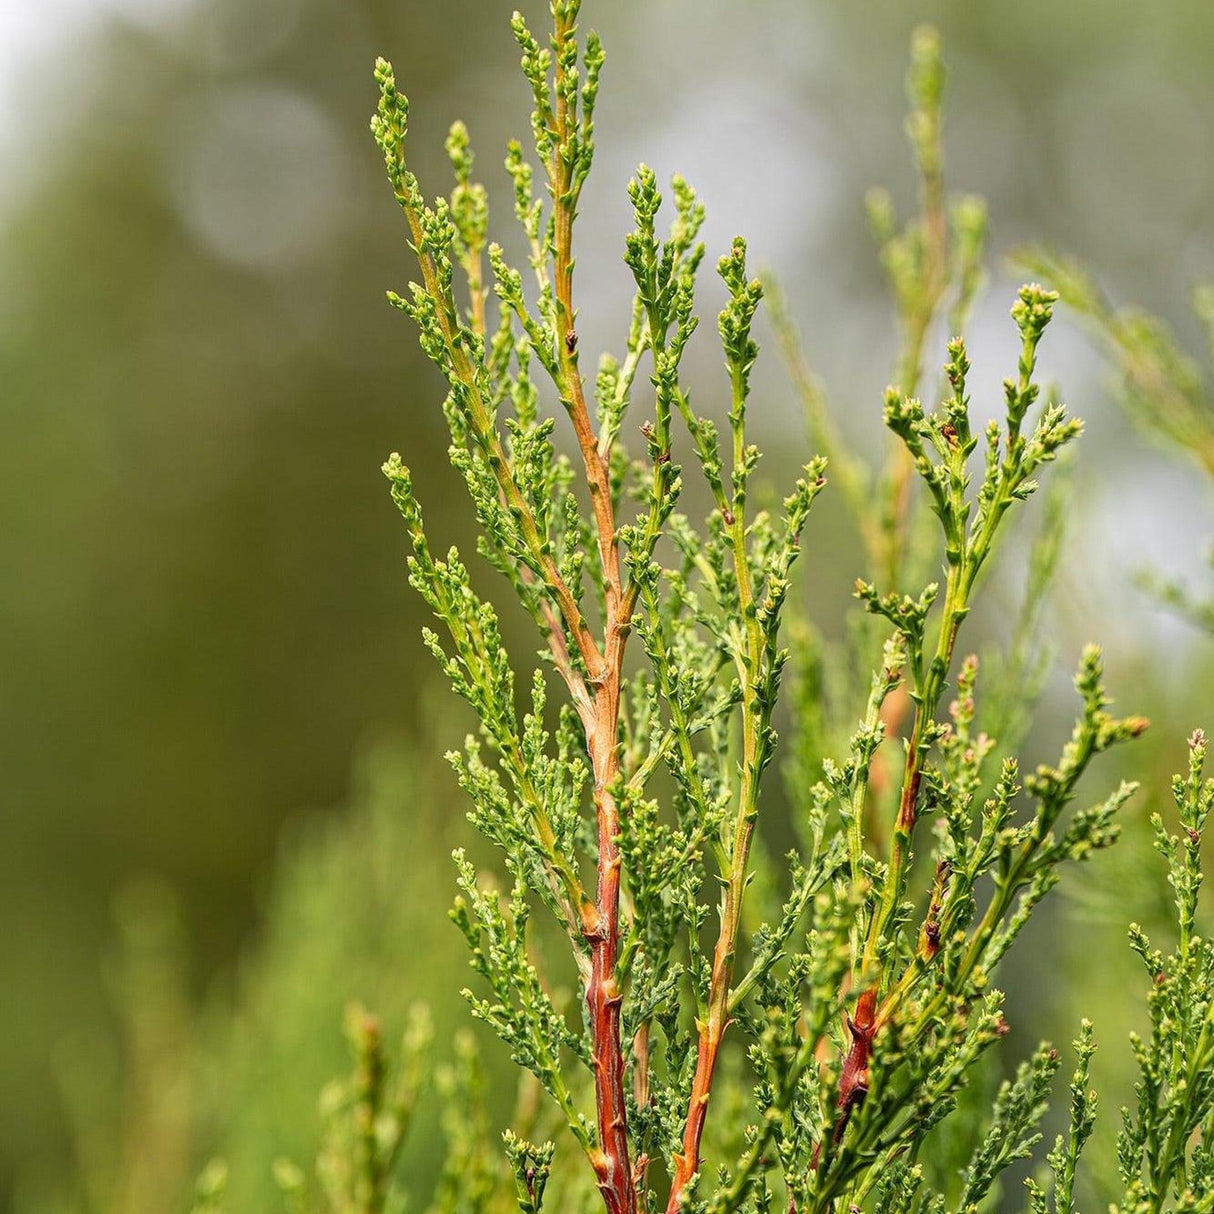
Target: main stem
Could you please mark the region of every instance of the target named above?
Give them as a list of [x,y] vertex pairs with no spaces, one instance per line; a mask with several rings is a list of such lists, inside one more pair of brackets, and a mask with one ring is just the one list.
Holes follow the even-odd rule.
[[557,69],[555,95],[555,137],[548,173],[553,199],[554,282],[562,401],[573,424],[592,501],[605,584],[605,633],[601,668],[588,671],[594,691],[593,711],[584,723],[593,773],[598,852],[596,904],[597,921],[586,936],[591,948],[591,969],[584,992],[592,1038],[598,1147],[590,1157],[608,1214],[636,1214],[636,1192],[629,1155],[621,1026],[622,995],[617,980],[621,873],[619,809],[615,791],[619,770],[618,740],[622,668],[630,622],[624,615],[618,543],[606,461],[598,449],[579,370],[573,288],[572,230],[578,191],[570,161],[563,152],[575,134],[563,83],[562,49],[575,35],[572,21],[558,15],[555,31]]
[[[619,918],[621,863],[618,845],[619,811],[613,788],[618,772],[618,748],[619,676],[600,686],[595,705],[595,731],[588,741],[595,776],[594,799],[596,812],[598,845],[597,926],[588,936],[592,952],[591,970],[586,987],[586,1003],[592,1034],[596,1113],[600,1145],[592,1157],[598,1185],[609,1214],[635,1214],[636,1198],[629,1156],[626,1113],[624,1064],[621,1040],[621,995],[616,976],[619,947]],[[623,655],[623,636],[608,647]]]

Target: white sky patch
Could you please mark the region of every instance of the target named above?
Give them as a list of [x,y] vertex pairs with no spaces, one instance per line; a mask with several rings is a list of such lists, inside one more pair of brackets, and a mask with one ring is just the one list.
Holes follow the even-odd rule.
[[79,52],[106,22],[119,20],[151,29],[161,28],[194,5],[194,0],[0,0],[0,213],[21,190],[27,177],[19,159],[27,150],[31,139],[45,132],[49,116],[41,112],[41,92],[30,87],[33,71],[45,71],[59,54],[74,62]]

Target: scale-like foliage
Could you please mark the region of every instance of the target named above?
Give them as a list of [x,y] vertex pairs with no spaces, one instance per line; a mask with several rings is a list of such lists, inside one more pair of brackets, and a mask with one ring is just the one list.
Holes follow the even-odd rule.
[[[532,100],[533,165],[517,142],[505,157],[531,265],[525,276],[489,238],[487,194],[473,179],[469,134],[457,123],[448,139],[455,191],[429,203],[406,161],[408,105],[387,62],[375,66],[381,101],[372,123],[420,274],[391,304],[408,314],[445,384],[452,456],[480,525],[479,552],[536,626],[540,663],[506,648],[497,610],[457,551],[432,552],[408,467],[394,454],[384,467],[411,538],[410,578],[443,627],[425,640],[480,727],[452,759],[475,825],[500,850],[511,892],[457,853],[459,896],[454,913],[480,980],[467,999],[550,1096],[569,1137],[540,1147],[508,1135],[507,1152],[519,1208],[582,1209],[591,1179],[607,1211],[988,1210],[1003,1170],[1032,1151],[1059,1056],[1044,1046],[1002,1090],[957,1188],[933,1192],[919,1156],[1006,1029],[995,969],[1066,865],[1112,843],[1130,784],[1075,810],[1083,776],[1100,753],[1141,733],[1145,720],[1110,715],[1098,648],[1084,650],[1076,679],[1080,712],[1056,763],[1025,773],[982,723],[1018,720],[1014,706],[979,712],[978,662],[957,646],[1007,522],[1082,427],[1038,385],[1035,361],[1058,295],[1025,285],[1011,309],[1021,348],[1000,419],[975,429],[968,404],[971,364],[963,336],[948,341],[940,393],[925,374],[938,321],[960,333],[981,283],[986,209],[974,198],[951,202],[944,191],[941,108],[944,74],[935,33],[921,30],[912,44],[909,132],[922,183],[919,213],[900,229],[887,195],[874,194],[869,209],[897,306],[902,342],[883,417],[893,439],[887,466],[875,474],[844,448],[783,310],[774,318],[818,443],[835,465],[863,542],[856,593],[866,612],[842,652],[824,644],[789,602],[810,508],[827,483],[827,458],[813,457],[778,510],[755,508],[758,451],[747,438],[756,319],[765,293],[738,238],[716,264],[729,300],[717,319],[730,403],[724,427],[694,410],[683,358],[698,325],[695,297],[704,210],[689,184],[675,177],[669,229],[656,176],[642,165],[628,188],[636,223],[623,252],[637,288],[620,355],[603,355],[588,392],[577,325],[574,236],[581,192],[591,167],[602,44],[578,35],[579,0],[552,0],[553,34],[542,44],[517,13],[512,22]],[[1180,854],[1162,834],[1182,909],[1182,951],[1156,987],[1156,1036],[1138,1048],[1143,1074],[1139,1114],[1127,1121],[1122,1166],[1151,1197],[1208,1175],[1209,1155],[1189,1142],[1208,1120],[1206,1004],[1190,994],[1210,956],[1194,933],[1196,843]],[[801,840],[768,923],[758,923],[747,889],[767,866],[755,845],[790,647],[798,647],[792,782]],[[1086,1026],[1073,1090],[1071,1135],[1051,1152],[1056,1210],[1071,1210],[1077,1157],[1091,1126]],[[1031,630],[1057,552],[1047,539],[1005,667],[1000,699],[1017,701],[1016,677],[1035,683]],[[568,960],[548,956],[527,935],[533,914],[548,914],[567,940]],[[702,481],[707,517],[680,512],[686,477]],[[550,974],[576,973],[581,1014],[565,1004]],[[1209,807],[1199,788],[1181,805],[1192,837]],[[629,413],[640,414],[641,451],[624,449]],[[564,414],[574,455],[556,436]],[[565,1145],[586,1157],[578,1173]]]

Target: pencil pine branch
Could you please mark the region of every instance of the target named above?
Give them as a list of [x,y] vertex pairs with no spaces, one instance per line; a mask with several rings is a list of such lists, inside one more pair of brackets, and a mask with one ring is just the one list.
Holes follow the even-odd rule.
[[[819,447],[779,505],[762,508],[750,422],[759,315],[770,288],[753,274],[740,238],[715,263],[728,300],[716,319],[728,411],[718,420],[695,410],[684,357],[697,332],[704,207],[688,182],[674,177],[668,206],[654,173],[642,164],[627,187],[634,218],[623,252],[635,289],[618,351],[583,369],[576,273],[579,202],[591,167],[603,45],[579,30],[580,0],[552,0],[550,32],[542,41],[517,13],[511,22],[532,107],[530,144],[510,143],[504,160],[529,258],[525,273],[491,240],[487,191],[474,178],[470,134],[457,123],[446,141],[455,184],[431,203],[408,167],[408,104],[387,61],[376,63],[379,104],[371,123],[417,266],[417,279],[388,300],[410,318],[444,385],[451,454],[479,523],[478,554],[499,579],[491,596],[457,551],[433,551],[408,466],[394,454],[383,467],[410,538],[409,577],[441,625],[424,639],[478,727],[450,758],[476,828],[497,848],[506,882],[457,851],[456,921],[478,980],[467,1001],[550,1099],[555,1136],[537,1144],[507,1135],[507,1206],[583,1209],[586,1176],[609,1214],[689,1211],[988,1210],[1003,1170],[1032,1153],[1060,1056],[1043,1045],[1002,1090],[956,1191],[932,1192],[919,1155],[1008,1026],[995,980],[1000,961],[1068,866],[1113,843],[1132,783],[1075,807],[1098,756],[1142,733],[1145,719],[1112,715],[1098,647],[1084,649],[1076,676],[1077,720],[1055,763],[1021,772],[1012,723],[1035,682],[1035,627],[1058,547],[1045,539],[996,694],[984,692],[977,659],[958,645],[1007,526],[1082,427],[1038,382],[1035,363],[1059,296],[1035,283],[1021,288],[1010,311],[1020,346],[999,419],[979,428],[970,415],[971,362],[962,331],[983,278],[984,204],[945,194],[939,37],[923,29],[913,38],[908,131],[921,183],[919,213],[900,229],[885,194],[868,203],[899,317],[901,349],[882,412],[892,455],[874,474],[842,442],[777,291],[773,319]],[[1208,1117],[1206,1084],[1180,1057],[1210,1045],[1205,1002],[1180,1019],[1164,1006],[1210,959],[1196,932],[1196,852],[1160,833],[1181,910],[1181,950],[1151,1045],[1139,1045],[1143,1105],[1128,1121],[1121,1156],[1136,1210],[1158,1210],[1209,1162],[1189,1145]],[[831,653],[791,599],[812,504],[827,487],[828,459],[861,531],[859,618],[845,654]],[[1048,1155],[1053,1187],[1031,1189],[1032,1209],[1072,1210],[1077,1160],[1091,1128],[1090,1025],[1077,1040],[1071,1130]],[[800,846],[778,870],[755,843],[783,713],[794,727],[789,779]],[[508,642],[495,599],[513,597],[535,629],[538,654]],[[1199,835],[1209,803],[1198,773],[1178,789],[1187,830]],[[757,879],[781,893],[761,915],[751,888]],[[708,507],[694,518],[683,497],[693,477]],[[566,950],[555,953],[536,916],[553,921]],[[946,321],[956,334],[936,356],[936,330]],[[788,696],[784,676],[794,648],[799,676]],[[559,993],[572,974],[581,994],[574,1006]],[[1009,722],[1002,747],[989,722]]]

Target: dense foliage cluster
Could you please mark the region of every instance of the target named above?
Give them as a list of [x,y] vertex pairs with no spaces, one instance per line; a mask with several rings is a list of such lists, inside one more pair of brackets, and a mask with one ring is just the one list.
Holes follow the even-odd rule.
[[[453,1151],[438,1209],[580,1209],[651,1211],[988,1210],[1006,1168],[1032,1154],[1061,1056],[1044,1045],[1000,1091],[963,1159],[940,1146],[985,1055],[1007,1032],[996,968],[1066,865],[1114,842],[1128,783],[1075,807],[1085,774],[1101,753],[1142,733],[1144,719],[1112,716],[1095,646],[1079,658],[1077,721],[1056,762],[1023,772],[1014,756],[1042,666],[1034,632],[1057,555],[1056,504],[1035,552],[1026,600],[985,693],[958,639],[1005,527],[1081,427],[1036,381],[1036,355],[1059,295],[1025,285],[1011,308],[1021,347],[1000,420],[975,426],[964,327],[981,280],[986,214],[980,199],[946,197],[941,132],[942,67],[936,35],[922,30],[913,41],[908,129],[921,178],[920,211],[900,228],[885,194],[868,206],[900,318],[901,347],[883,414],[891,438],[886,466],[873,472],[841,442],[779,296],[751,275],[740,238],[716,263],[729,300],[717,319],[731,403],[725,429],[695,411],[682,364],[694,332],[704,206],[678,177],[666,229],[656,175],[642,165],[628,188],[636,222],[623,255],[637,287],[622,351],[584,375],[577,323],[574,230],[590,164],[603,48],[594,34],[578,40],[579,0],[552,0],[552,36],[543,44],[516,13],[512,24],[532,98],[533,163],[516,143],[505,159],[531,261],[525,276],[488,237],[488,204],[462,124],[450,129],[453,193],[430,204],[406,163],[408,105],[387,62],[375,67],[381,98],[372,126],[418,262],[419,280],[389,301],[411,318],[445,383],[452,463],[464,479],[480,527],[479,552],[536,627],[540,659],[506,649],[498,610],[458,552],[432,549],[408,467],[394,454],[384,467],[411,538],[410,579],[443,627],[425,640],[480,727],[451,758],[477,828],[499,849],[507,883],[457,852],[455,922],[468,942],[477,979],[466,998],[551,1102],[535,1112],[505,1141],[508,1172],[485,1157],[459,1108],[475,1077],[451,1085]],[[1189,777],[1176,785],[1182,836],[1158,829],[1180,916],[1178,949],[1167,957],[1133,934],[1152,977],[1152,1034],[1133,1045],[1142,1079],[1119,1146],[1124,1211],[1214,1210],[1211,1158],[1214,953],[1196,932],[1200,838],[1214,789],[1203,777],[1204,739],[1193,736]],[[374,1023],[354,1013],[355,1077],[331,1101],[332,1130],[320,1170],[333,1211],[394,1209],[391,1170],[416,1090],[411,1066],[392,1089]],[[774,322],[819,449],[780,506],[764,506],[747,429],[756,317],[766,293],[775,296]],[[799,608],[793,575],[813,502],[836,477],[863,539],[856,624],[844,642],[825,642]],[[1072,1211],[1079,1157],[1096,1113],[1087,1073],[1095,1042],[1085,1021],[1076,1044],[1070,1125],[1028,1191],[1032,1211]],[[756,833],[783,720],[791,734],[785,767],[801,845],[782,869],[766,856]],[[939,387],[926,369],[941,324],[951,331]],[[309,1200],[303,1173],[284,1163],[279,1177],[297,1207]],[[562,452],[556,416],[569,422],[576,453]],[[623,436],[639,425],[641,449],[629,454]]]
[[[972,370],[964,334],[985,276],[986,204],[945,190],[940,42],[927,28],[912,38],[907,129],[920,183],[918,209],[902,223],[884,190],[869,194],[868,213],[894,301],[900,342],[884,404],[885,458],[873,468],[846,443],[775,280],[753,278],[740,238],[715,263],[728,301],[716,320],[729,408],[722,424],[694,410],[685,357],[696,332],[704,207],[687,181],[671,181],[669,222],[655,173],[641,165],[628,188],[635,222],[623,252],[636,289],[620,350],[582,373],[573,232],[591,163],[603,46],[577,34],[580,0],[553,0],[550,38],[512,19],[533,104],[530,149],[512,142],[505,163],[530,266],[523,272],[489,238],[489,206],[462,123],[446,139],[455,187],[430,203],[406,163],[408,105],[386,61],[375,66],[381,101],[371,124],[417,261],[419,280],[388,300],[412,320],[445,385],[451,461],[471,496],[486,573],[432,546],[407,464],[394,454],[384,468],[411,538],[410,579],[441,625],[424,639],[479,727],[449,759],[488,851],[456,851],[454,921],[471,951],[470,1011],[505,1044],[521,1078],[504,1143],[491,1132],[487,1079],[471,1035],[456,1035],[452,1060],[429,1075],[434,1028],[418,1010],[394,1052],[377,1017],[353,1005],[345,1018],[353,1070],[324,1089],[315,1163],[278,1159],[272,1177],[293,1214],[379,1214],[413,1208],[422,1191],[401,1173],[406,1137],[436,1120],[446,1147],[431,1214],[682,1211],[1067,1214],[1095,1201],[1115,1214],[1214,1211],[1214,946],[1201,933],[1202,836],[1214,801],[1203,732],[1194,732],[1168,815],[1150,819],[1174,901],[1174,929],[1131,927],[1130,944],[1144,966],[1145,1019],[1127,1054],[1138,1079],[1108,1166],[1093,1174],[1095,1029],[1082,1019],[1070,1062],[1045,1042],[1015,1066],[999,966],[1068,866],[1113,843],[1134,784],[1114,781],[1092,796],[1102,753],[1143,733],[1145,719],[1112,715],[1096,646],[1078,656],[1076,723],[1049,765],[1018,762],[1051,659],[1040,626],[1061,553],[1068,483],[1055,465],[1082,428],[1037,377],[1037,351],[1060,303],[1086,322],[1112,359],[1127,412],[1214,473],[1214,398],[1198,365],[1155,318],[1109,304],[1077,263],[1036,249],[1019,256],[1034,277],[1010,308],[1020,353],[996,420],[979,426],[970,409]],[[339,848],[327,838],[291,870],[250,1003],[259,1041],[288,991],[356,936],[381,972],[407,918],[390,859],[411,847],[393,784]],[[123,981],[140,1098],[113,1164],[95,1127],[83,1139],[93,1194],[150,1192],[149,1156],[171,1171],[186,1155],[170,1094],[207,1083],[178,1048],[188,1031],[181,998],[158,1018],[148,990],[177,986],[145,906]],[[782,503],[764,486],[748,430],[750,379],[763,323],[772,330],[805,414],[811,457]],[[856,532],[855,608],[843,637],[824,636],[807,613],[800,581],[835,576],[813,560],[811,507],[823,492],[838,492]],[[1012,519],[1037,514],[1023,597],[981,662],[960,639]],[[1213,628],[1210,602],[1198,586],[1148,575],[1149,589],[1200,627]],[[197,1182],[195,1214],[227,1209],[228,1167],[215,1159]],[[771,856],[758,823],[788,805],[798,846],[782,862]],[[277,1096],[262,1085],[227,1144],[275,1122]],[[1063,1066],[1070,1071],[1069,1118],[1048,1151],[1042,1137]],[[519,610],[538,639],[538,656],[515,643]],[[1195,312],[1210,327],[1214,295],[1196,292]],[[348,892],[366,866],[376,870],[359,900]]]

